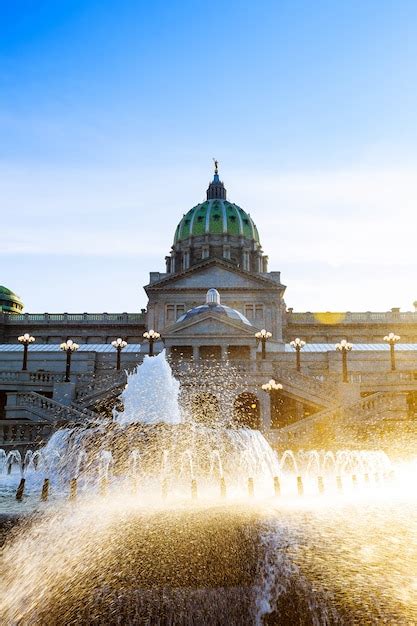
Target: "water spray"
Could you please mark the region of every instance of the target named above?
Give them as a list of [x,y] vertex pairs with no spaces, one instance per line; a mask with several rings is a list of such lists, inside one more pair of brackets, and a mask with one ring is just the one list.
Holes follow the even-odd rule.
[[254,495],[254,482],[253,478],[248,478],[248,485],[247,483],[248,489],[248,495],[251,497],[255,496]]
[[70,489],[69,500],[71,501],[75,501],[77,498],[77,478],[72,478],[70,481]]
[[220,480],[220,496],[223,498],[225,498],[227,494],[226,483],[224,477],[221,477]]
[[99,488],[100,496],[105,497],[107,496],[108,492],[108,480],[106,476],[104,476],[100,478],[99,484]]
[[297,491],[299,496],[302,496],[304,493],[304,489],[302,477],[300,474],[298,477],[297,475]]
[[194,500],[196,500],[198,496],[197,483],[198,482],[194,479],[192,479],[191,482],[191,498]]

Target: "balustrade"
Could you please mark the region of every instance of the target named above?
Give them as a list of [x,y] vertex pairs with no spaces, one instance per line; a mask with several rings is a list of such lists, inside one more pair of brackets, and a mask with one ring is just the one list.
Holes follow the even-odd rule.
[[36,322],[37,323],[41,322],[49,324],[51,322],[101,322],[106,323],[110,321],[116,322],[120,322],[128,324],[135,324],[144,323],[146,316],[142,313],[72,313],[50,314],[51,313],[35,314],[24,313],[11,315],[5,318],[8,324],[16,324]]
[[[413,323],[417,322],[417,311],[403,312],[394,312],[390,311],[384,312],[349,312],[340,312],[340,320],[337,324],[352,323],[367,323],[371,322],[386,323],[400,322]],[[289,324],[317,324],[325,313],[303,312],[287,312]]]
[[44,423],[24,422],[13,420],[8,420],[6,421],[0,422],[0,446],[9,445],[30,444],[39,444],[42,442],[47,440],[53,431],[51,424]]

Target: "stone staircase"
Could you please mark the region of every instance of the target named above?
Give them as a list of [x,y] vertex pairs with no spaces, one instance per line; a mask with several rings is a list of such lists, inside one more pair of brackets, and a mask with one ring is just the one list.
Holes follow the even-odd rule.
[[371,427],[387,419],[397,419],[400,413],[404,418],[404,405],[402,397],[393,392],[376,392],[352,404],[331,409],[323,410],[287,426],[281,428],[271,435],[272,442],[277,445],[289,447],[294,446],[299,447],[310,447],[320,436],[333,438],[336,442],[345,443],[350,439],[348,434],[364,427]]
[[84,422],[87,420],[97,420],[98,414],[87,409],[75,407],[74,405],[66,406],[56,401],[35,392],[21,392],[16,395],[17,406],[21,408],[22,412],[28,412],[30,420],[41,422],[50,423],[55,425],[59,424]]
[[273,364],[273,378],[282,384],[286,392],[293,395],[299,399],[315,405],[333,409],[337,407],[339,403],[336,391],[336,385],[331,382],[326,382],[294,370]]
[[113,372],[97,377],[83,385],[78,385],[76,391],[76,397],[73,406],[82,410],[93,407],[96,402],[118,397],[125,387],[127,380],[125,371]]
[[16,405],[21,409],[22,419],[14,420],[0,420],[0,448],[21,448],[36,447],[45,444],[48,439],[57,428],[79,424],[84,424],[87,420],[96,422],[99,418],[98,414],[90,410],[62,404],[35,392],[19,392],[16,397]]

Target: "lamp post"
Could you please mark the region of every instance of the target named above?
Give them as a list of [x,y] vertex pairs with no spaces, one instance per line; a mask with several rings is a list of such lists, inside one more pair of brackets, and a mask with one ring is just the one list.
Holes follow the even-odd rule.
[[27,370],[28,348],[29,344],[35,342],[35,338],[28,333],[26,333],[18,337],[18,341],[22,344],[24,348],[23,357],[22,371],[26,371]]
[[301,371],[301,362],[300,353],[303,348],[306,344],[306,342],[297,337],[296,339],[290,342],[290,346],[296,351],[296,367],[297,371]]
[[277,383],[274,379],[270,379],[268,382],[263,384],[261,388],[265,391],[271,393],[269,392],[281,390],[283,389],[283,385],[281,383]]
[[149,356],[153,356],[154,354],[154,342],[158,340],[159,339],[161,335],[156,331],[152,329],[150,329],[150,330],[143,333],[143,337],[148,340],[149,344]]
[[66,353],[66,365],[65,382],[70,382],[70,378],[71,360],[72,353],[78,351],[79,345],[70,339],[65,342],[60,344],[60,349]]
[[266,359],[266,341],[272,337],[272,333],[263,329],[262,330],[254,334],[258,342],[260,341],[262,345],[262,359]]
[[121,367],[121,351],[127,346],[127,342],[125,341],[121,338],[117,338],[117,339],[111,342],[111,344],[117,351],[117,356],[116,369],[119,371]]
[[347,358],[347,353],[352,350],[353,345],[346,341],[344,338],[341,342],[335,345],[336,350],[342,353],[342,360],[343,378],[343,382],[346,383],[348,382]]
[[395,348],[395,344],[400,340],[400,336],[392,332],[391,332],[387,335],[383,337],[384,341],[388,343],[390,347],[391,370],[391,371],[395,371],[396,369]]
[[276,392],[282,390],[283,388],[282,384],[278,383],[273,379],[271,379],[266,383],[262,384],[261,389],[269,394],[270,423],[270,428],[274,428],[277,427],[277,416],[279,420],[281,414],[278,408],[279,404],[277,399]]

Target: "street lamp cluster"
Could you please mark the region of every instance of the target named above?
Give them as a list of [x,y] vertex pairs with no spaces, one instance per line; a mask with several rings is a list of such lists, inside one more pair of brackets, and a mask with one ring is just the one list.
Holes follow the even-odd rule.
[[[354,346],[345,339],[343,339],[335,345],[335,350],[342,354],[342,362],[343,382],[348,382],[347,353],[351,351]],[[79,345],[70,339],[60,344],[60,349],[67,354],[65,381],[69,383],[70,379],[71,358],[72,354],[78,350]],[[395,348],[395,344],[400,340],[400,336],[392,332],[383,337],[384,341],[388,343],[390,347],[391,371],[396,371]],[[18,337],[18,341],[24,346],[22,370],[27,370],[28,352],[28,347],[31,343],[35,342],[35,338],[28,333],[26,333]],[[301,371],[301,350],[305,347],[306,342],[297,337],[289,345],[295,350],[296,356],[296,367],[297,371]],[[149,356],[154,356],[154,343],[160,339],[161,334],[153,329],[143,333],[143,337],[149,342]],[[272,337],[272,333],[263,328],[260,332],[255,333],[255,337],[262,345],[262,359],[266,359],[266,342]],[[121,351],[129,344],[120,337],[110,343],[117,351],[116,369],[120,371],[121,365]],[[282,389],[282,385],[271,379],[269,382],[262,385],[262,389],[269,392],[275,390]]]
[[304,347],[306,344],[306,342],[297,337],[297,338],[290,342],[290,346],[296,351],[296,367],[297,371],[301,371],[301,360],[300,355],[301,351]]
[[256,333],[255,334],[255,338],[257,339],[258,343],[261,342],[262,348],[262,359],[266,359],[266,342],[272,337],[272,333],[268,331],[265,330],[267,329],[262,329],[262,330]]
[[79,345],[69,338],[67,341],[60,344],[60,349],[66,353],[66,365],[65,382],[70,382],[70,378],[71,360],[72,354],[78,350]]
[[[71,360],[72,354],[79,349],[79,345],[69,338],[66,341],[60,344],[60,349],[65,352],[67,357],[66,364],[65,382],[70,382]],[[28,333],[26,333],[18,337],[18,341],[24,346],[22,370],[27,371],[28,355],[28,347],[31,343],[35,342],[35,338]],[[121,351],[129,344],[120,337],[110,343],[117,351],[116,369],[121,370]],[[162,335],[152,329],[144,333],[143,332],[143,337],[149,341],[149,356],[154,356],[154,342],[158,340]]]
[[343,382],[348,382],[347,356],[347,353],[352,350],[353,346],[351,343],[347,342],[344,338],[340,343],[336,344],[335,347],[336,351],[341,352],[342,356],[342,376]]
[[22,371],[26,371],[27,369],[28,345],[34,342],[35,342],[35,338],[29,334],[27,333],[26,333],[18,337],[18,341],[24,346],[23,363],[22,367]]
[[274,379],[270,379],[267,383],[262,384],[262,390],[269,392],[281,390],[283,389],[283,385],[281,383],[277,383]]
[[149,356],[153,356],[154,354],[154,343],[161,337],[160,333],[152,329],[150,329],[150,330],[143,333],[143,337],[149,342]]
[[390,348],[391,372],[396,370],[395,349],[395,344],[402,338],[399,336],[392,332],[391,332],[382,339],[389,344]]
[[121,338],[117,338],[117,339],[111,342],[111,344],[117,351],[117,355],[116,370],[120,371],[121,365],[121,351],[128,345],[126,341],[125,341]]

